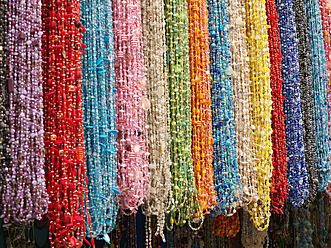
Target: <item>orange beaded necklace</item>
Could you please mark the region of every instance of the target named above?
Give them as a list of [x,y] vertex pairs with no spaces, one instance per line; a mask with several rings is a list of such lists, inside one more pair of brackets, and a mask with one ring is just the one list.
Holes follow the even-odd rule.
[[213,184],[214,174],[212,163],[213,159],[213,150],[211,102],[210,91],[211,85],[210,83],[211,79],[210,72],[208,29],[208,19],[207,4],[205,0],[188,0],[189,38],[190,77],[191,81],[192,135],[192,157],[193,161],[196,187],[198,191],[199,204],[204,213],[208,213],[212,209],[216,199],[216,195]]

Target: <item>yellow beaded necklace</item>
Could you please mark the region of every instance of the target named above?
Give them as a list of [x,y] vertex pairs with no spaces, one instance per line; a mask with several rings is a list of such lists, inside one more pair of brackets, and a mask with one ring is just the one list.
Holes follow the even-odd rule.
[[255,175],[257,196],[255,196],[252,202],[249,206],[249,211],[253,218],[254,223],[257,229],[261,231],[267,228],[269,224],[270,212],[270,185],[269,181],[272,175],[272,149],[271,136],[272,132],[271,123],[271,113],[272,107],[270,81],[269,55],[267,29],[268,27],[266,19],[265,1],[253,0],[245,0],[246,16],[247,38],[251,85],[250,109],[252,120],[252,131],[254,162],[254,169]]

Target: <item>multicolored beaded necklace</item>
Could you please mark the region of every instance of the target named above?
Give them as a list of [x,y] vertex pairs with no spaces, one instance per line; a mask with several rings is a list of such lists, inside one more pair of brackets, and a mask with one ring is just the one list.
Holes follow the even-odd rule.
[[89,194],[90,212],[92,223],[92,229],[93,237],[100,235],[104,235],[104,239],[108,241],[108,233],[116,226],[117,204],[115,201],[115,195],[119,193],[117,189],[117,177],[116,140],[117,132],[116,127],[115,96],[114,45],[112,29],[112,17],[111,2],[108,0],[98,1],[89,1],[81,0],[81,19],[86,30],[82,41],[87,47],[82,57],[82,99],[85,147]]

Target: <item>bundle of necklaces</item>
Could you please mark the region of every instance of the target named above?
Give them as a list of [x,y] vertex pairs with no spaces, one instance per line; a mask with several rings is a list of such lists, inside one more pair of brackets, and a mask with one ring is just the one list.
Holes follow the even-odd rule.
[[229,42],[231,53],[231,62],[233,71],[231,75],[233,92],[234,117],[236,140],[236,146],[238,166],[243,195],[241,203],[246,210],[248,204],[256,197],[254,174],[253,151],[253,142],[251,138],[252,131],[251,128],[251,119],[249,98],[251,93],[250,87],[249,70],[248,63],[249,59],[247,55],[246,32],[246,13],[245,8],[241,1],[237,0],[229,0],[229,19],[228,23],[229,27]]
[[144,69],[142,42],[141,11],[140,1],[129,0],[128,2],[122,2],[117,0],[113,2],[113,31],[114,35],[116,56],[114,65],[115,69],[116,99],[116,120],[118,133],[117,138],[117,142],[118,154],[117,152],[118,171],[117,175],[120,194],[120,199],[119,203],[122,210],[129,214],[137,212],[138,208],[147,198],[149,191],[150,180],[148,168],[147,125],[147,111],[150,107],[150,103],[146,96],[146,81]]
[[[108,240],[108,233],[115,227],[117,211],[117,204],[115,201],[115,195],[119,193],[117,186],[117,157],[116,140],[117,134],[115,118],[115,90],[114,53],[114,45],[112,29],[112,19],[111,2],[106,0],[101,2],[87,1],[81,1],[81,19],[86,31],[82,40],[86,54],[82,54],[82,100],[85,143],[86,159],[88,180],[90,212],[92,223],[92,229],[93,237],[100,235],[104,235],[104,239]],[[89,236],[90,230],[87,230]]]
[[271,194],[271,203],[273,210],[277,213],[283,213],[282,209],[284,202],[288,195],[287,190],[288,190],[287,183],[287,155],[285,131],[285,127],[284,120],[285,118],[283,110],[283,100],[285,100],[282,93],[282,86],[283,78],[281,72],[281,61],[282,61],[279,31],[278,20],[278,15],[275,2],[274,0],[268,0],[266,3],[267,22],[270,28],[268,30],[268,36],[270,56],[270,84],[272,92],[273,107],[272,116],[272,126],[273,132],[272,136],[273,162],[273,170]]
[[217,214],[232,215],[236,212],[236,208],[241,200],[241,186],[237,160],[236,145],[236,139],[234,123],[234,117],[233,94],[231,76],[233,72],[231,65],[231,56],[228,37],[229,30],[228,23],[228,10],[225,6],[229,5],[227,1],[219,2],[212,0],[208,1],[209,21],[209,34],[211,38],[210,47],[210,69],[213,82],[211,92],[213,111],[213,125],[214,147],[214,179],[215,189],[217,193],[217,205],[214,211]]
[[279,15],[279,21],[282,57],[283,93],[285,99],[284,102],[284,112],[286,116],[285,121],[286,133],[287,151],[289,159],[288,164],[288,171],[287,175],[289,184],[289,201],[295,206],[300,206],[303,204],[309,193],[308,188],[308,180],[304,156],[303,130],[302,123],[302,119],[300,99],[299,72],[298,55],[296,41],[296,33],[294,23],[294,15],[291,0],[276,0],[276,4]]
[[189,70],[188,22],[186,1],[181,0],[176,3],[172,1],[165,1],[166,40],[167,52],[168,85],[169,89],[170,127],[171,148],[170,150],[171,158],[172,188],[174,201],[171,207],[170,230],[175,222],[178,225],[184,225],[187,221],[197,216],[198,223],[202,213],[199,210],[197,191],[195,187],[194,173],[192,164],[191,141],[192,136],[191,131],[191,96]]
[[246,15],[248,53],[250,70],[251,87],[252,93],[250,96],[252,120],[251,126],[252,130],[252,137],[254,144],[253,150],[254,154],[254,171],[256,175],[256,179],[255,189],[257,195],[249,206],[249,210],[253,218],[254,224],[259,231],[262,231],[268,227],[270,215],[270,179],[272,175],[272,149],[271,136],[272,132],[271,125],[271,111],[272,105],[270,83],[269,55],[267,29],[266,13],[264,3],[257,0],[245,1]]
[[[83,244],[83,240],[86,234],[86,223],[88,227],[91,222],[89,212],[88,189],[86,171],[84,145],[83,114],[81,98],[81,82],[82,78],[81,65],[81,53],[84,46],[81,42],[82,34],[85,30],[80,20],[79,0],[71,1],[43,1],[43,60],[48,62],[43,64],[44,107],[45,139],[46,159],[45,163],[47,170],[46,174],[47,186],[50,202],[47,216],[49,220],[49,238],[51,247],[75,247]],[[92,237],[92,231],[89,227],[90,233]]]
[[315,138],[315,125],[313,113],[314,113],[314,101],[309,100],[313,98],[313,92],[311,68],[311,59],[309,39],[308,26],[305,9],[305,2],[302,0],[293,1],[293,8],[295,15],[295,21],[298,43],[299,74],[300,86],[300,99],[301,105],[303,126],[304,130],[303,134],[305,153],[305,161],[308,175],[309,191],[309,195],[304,204],[307,206],[312,202],[313,202],[317,194],[318,182],[317,154]]
[[317,160],[317,164],[319,175],[318,179],[319,190],[321,191],[326,190],[330,180],[330,157],[328,131],[328,124],[329,106],[328,91],[329,87],[326,72],[326,63],[321,20],[321,15],[318,0],[310,0],[305,2],[307,21],[308,19],[308,29],[311,58],[311,66],[312,84],[314,104],[315,137]]
[[[204,1],[188,0],[189,38],[190,74],[191,85],[192,121],[192,155],[195,178],[195,185],[198,192],[198,196],[200,208],[204,213],[210,213],[216,201],[216,194],[214,188],[214,180],[213,155],[212,118],[210,90],[211,86],[210,82],[211,78],[209,70],[209,63],[208,18],[207,3]],[[201,216],[196,215],[192,222],[196,223]]]
[[[144,49],[144,61],[146,69],[146,77],[147,81],[146,88],[148,98],[152,104],[148,112],[148,116],[147,121],[148,125],[149,161],[149,169],[151,181],[149,196],[142,209],[145,215],[147,216],[156,215],[158,221],[156,235],[160,235],[165,242],[164,231],[166,214],[173,203],[170,166],[171,166],[170,155],[169,128],[168,124],[169,118],[169,94],[167,78],[166,59],[165,33],[164,10],[164,4],[162,0],[142,0],[142,25]],[[147,235],[146,243],[151,244],[151,237]],[[150,234],[150,225],[148,225],[149,231]]]
[[[2,185],[1,190],[2,200],[0,206],[3,212],[5,222],[9,221],[27,223],[35,219],[40,219],[47,212],[48,204],[48,196],[46,191],[44,165],[44,128],[42,76],[41,37],[42,33],[41,26],[41,1],[23,1],[19,3],[15,1],[8,1],[8,6],[1,6],[6,8],[8,16],[8,22],[2,22],[2,29],[3,35],[1,39],[3,45],[7,44],[7,61],[3,57],[1,72],[2,79],[4,79],[5,60],[8,64],[7,85],[3,85],[6,81],[2,81],[1,85],[2,121],[0,125],[3,139],[3,155],[1,163]],[[2,45],[0,54],[4,55]],[[8,114],[8,119],[4,116]],[[6,36],[6,27],[8,31]]]

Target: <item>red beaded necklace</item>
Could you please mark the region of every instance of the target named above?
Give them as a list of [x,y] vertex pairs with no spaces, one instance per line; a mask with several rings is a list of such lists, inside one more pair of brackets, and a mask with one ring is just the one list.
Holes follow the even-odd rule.
[[[85,161],[81,98],[81,61],[80,56],[85,45],[81,43],[82,34],[85,30],[80,21],[80,9],[79,0],[68,0],[64,1],[44,0],[43,5],[43,45],[44,97],[45,131],[46,169],[47,188],[50,200],[48,217],[50,221],[49,232],[51,247],[81,247],[86,234],[85,219],[90,223],[90,216],[86,216],[85,212],[89,213],[89,207]],[[87,205],[85,210],[84,201],[85,197]]]
[[268,35],[270,58],[270,84],[272,96],[272,124],[273,134],[271,135],[272,139],[273,159],[273,170],[271,194],[271,201],[272,207],[276,213],[282,213],[282,207],[284,206],[284,202],[287,197],[287,156],[287,150],[286,145],[285,130],[283,106],[282,84],[281,63],[282,59],[281,52],[279,31],[278,22],[278,16],[274,0],[267,0],[266,4],[267,22],[270,27],[268,30]]

